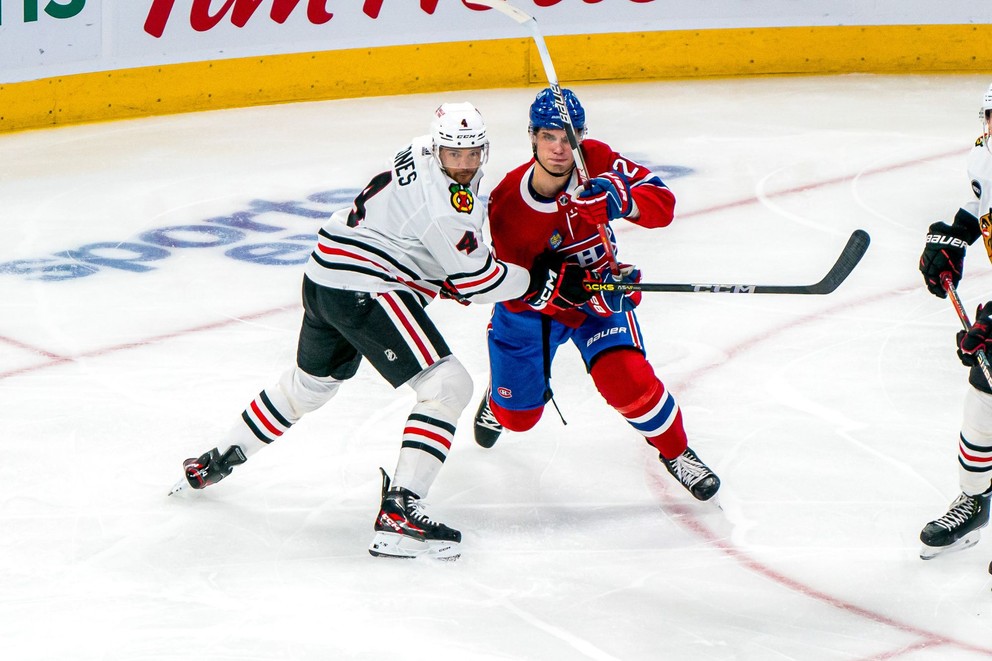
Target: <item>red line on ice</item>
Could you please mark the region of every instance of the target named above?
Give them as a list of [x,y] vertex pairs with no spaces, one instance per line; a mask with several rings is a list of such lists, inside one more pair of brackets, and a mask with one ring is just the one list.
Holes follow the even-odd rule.
[[[666,510],[676,513],[678,522],[712,546],[720,550],[746,568],[790,590],[843,611],[899,630],[922,638],[915,644],[881,658],[891,658],[920,649],[946,645],[968,651],[992,656],[992,648],[982,647],[936,634],[894,619],[840,598],[832,596],[798,580],[785,575],[752,557],[744,551],[730,544],[705,526],[699,518],[693,515],[694,510],[667,497],[667,489],[662,483],[657,473],[651,475],[661,493]],[[777,327],[774,331],[748,339],[730,348],[726,362],[755,347],[775,339],[778,335],[843,311],[869,305],[892,296],[895,291],[886,291],[845,303],[811,314],[796,318],[790,322]],[[711,374],[714,365],[708,365],[691,372],[671,388],[672,392],[680,392],[690,389],[696,380]]]
[[[746,568],[788,589],[848,613],[888,626],[922,638],[917,643],[883,657],[890,658],[921,649],[946,645],[969,651],[992,656],[992,648],[985,648],[938,635],[917,627],[899,622],[889,617],[828,594],[802,582],[787,576],[762,563],[718,537],[693,515],[689,508],[663,497],[665,508],[680,515],[679,521],[693,532]],[[290,305],[193,327],[132,342],[124,343],[71,356],[59,356],[0,336],[0,340],[35,352],[50,358],[47,362],[0,372],[0,380],[60,365],[83,358],[99,357],[124,350],[138,348],[267,316],[297,309],[299,305]],[[863,171],[857,174],[838,177],[770,193],[765,197],[774,198],[842,183],[858,176],[886,173],[925,162],[961,155],[962,151],[956,150],[905,162]],[[744,341],[728,351],[729,360],[780,333],[814,321],[827,312],[821,312],[799,318],[778,328],[773,332]],[[759,202],[759,197],[753,197],[681,214],[680,218],[702,215]],[[830,308],[830,312],[864,306],[889,296],[893,292],[885,292]],[[711,365],[691,373],[672,391],[687,390],[696,379],[709,372]],[[658,489],[664,494],[666,489],[659,480]]]
[[299,305],[288,305],[239,316],[175,331],[138,340],[83,352],[75,355],[58,355],[21,344],[1,336],[0,340],[36,352],[50,359],[44,362],[0,372],[0,380],[74,362],[81,359],[99,357],[125,350],[135,349],[202,332],[210,331],[285,312],[299,309]]

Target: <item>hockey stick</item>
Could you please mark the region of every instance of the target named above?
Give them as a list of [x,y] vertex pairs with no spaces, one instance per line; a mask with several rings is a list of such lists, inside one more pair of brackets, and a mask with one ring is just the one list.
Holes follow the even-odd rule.
[[667,284],[645,283],[599,283],[587,284],[586,288],[593,291],[642,292],[716,293],[824,295],[833,292],[850,274],[861,260],[870,243],[870,237],[864,230],[858,229],[853,232],[834,265],[819,282],[808,285],[765,285],[743,284]]
[[[965,332],[971,331],[971,323],[955,288],[950,274],[946,273],[941,276],[941,283],[953,305]],[[983,350],[978,350],[976,353],[978,364],[988,384],[992,387],[992,367],[987,356]]]
[[[578,175],[579,183],[585,185],[590,179],[574,126],[571,120],[551,57],[542,34],[535,18],[504,0],[473,0],[473,3],[497,10],[522,25],[526,24],[530,30],[541,59],[544,70],[554,97],[556,106],[568,140]],[[611,271],[615,276],[621,273],[606,227],[606,223],[596,225]]]

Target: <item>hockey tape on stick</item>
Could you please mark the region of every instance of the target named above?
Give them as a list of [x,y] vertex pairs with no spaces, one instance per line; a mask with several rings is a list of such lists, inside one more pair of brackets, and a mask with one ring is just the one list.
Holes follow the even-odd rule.
[[[968,332],[971,330],[971,323],[953,284],[950,274],[944,274],[941,278],[942,285],[948,295],[965,331]],[[987,356],[983,350],[977,350],[976,355],[979,366],[989,386],[992,387],[992,367]]]
[[698,293],[778,294],[819,295],[832,293],[849,276],[866,252],[870,242],[870,237],[864,230],[858,229],[853,232],[837,260],[829,271],[819,282],[808,285],[766,285],[744,284],[705,284],[701,283],[685,284],[638,283],[596,284],[587,285],[587,289],[594,291]]
[[[538,50],[543,67],[555,100],[555,104],[564,128],[572,153],[580,183],[586,185],[590,178],[579,144],[576,132],[567,108],[553,63],[544,38],[535,18],[504,0],[473,0],[473,4],[480,5],[494,9],[513,19],[517,23],[528,27]],[[597,229],[601,241],[604,247],[611,271],[615,276],[621,273],[605,224],[598,224]]]

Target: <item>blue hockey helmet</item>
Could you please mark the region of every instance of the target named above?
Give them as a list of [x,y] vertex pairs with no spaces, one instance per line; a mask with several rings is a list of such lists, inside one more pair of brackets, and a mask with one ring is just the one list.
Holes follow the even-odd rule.
[[[529,130],[533,132],[538,129],[544,128],[553,129],[564,129],[564,125],[555,102],[555,97],[551,88],[545,88],[538,93],[530,108],[530,119]],[[577,135],[582,135],[585,131],[585,111],[575,94],[570,89],[560,88],[570,118]]]

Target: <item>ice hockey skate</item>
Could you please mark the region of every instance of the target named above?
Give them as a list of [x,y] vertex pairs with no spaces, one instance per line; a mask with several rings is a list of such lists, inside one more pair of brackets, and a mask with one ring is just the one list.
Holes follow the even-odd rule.
[[920,554],[921,559],[927,560],[948,552],[966,549],[977,544],[980,539],[981,531],[989,522],[989,503],[990,497],[988,493],[972,496],[961,493],[951,505],[947,513],[926,525],[921,532],[920,539],[923,544]]
[[668,460],[663,456],[659,455],[660,460],[671,474],[698,500],[706,501],[712,498],[720,488],[720,479],[698,457],[691,448],[687,447],[685,451],[673,460]]
[[489,392],[487,391],[480,404],[475,417],[474,424],[474,437],[478,445],[487,448],[492,448],[505,428],[496,419],[489,405]]
[[197,458],[189,458],[183,462],[184,478],[180,479],[170,490],[169,495],[174,495],[189,488],[196,489],[201,489],[217,483],[230,474],[235,466],[245,463],[246,457],[239,445],[231,446],[222,457],[218,449],[214,448]]
[[406,489],[397,487],[390,488],[390,477],[381,469],[383,478],[381,507],[374,526],[376,533],[368,552],[377,557],[409,558],[428,557],[444,560],[456,560],[460,555],[461,532],[432,520],[425,512],[418,496]]

